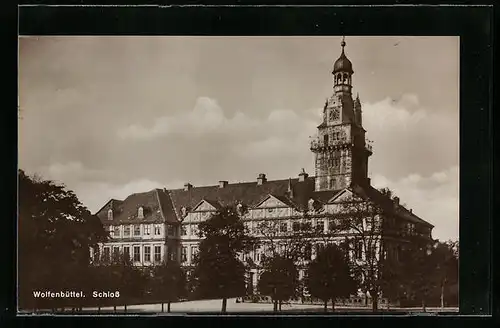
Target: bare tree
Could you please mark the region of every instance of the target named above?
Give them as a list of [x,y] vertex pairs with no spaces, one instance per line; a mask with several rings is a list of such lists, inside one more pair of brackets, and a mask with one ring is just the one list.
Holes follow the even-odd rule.
[[343,247],[351,254],[351,264],[356,275],[360,277],[361,281],[360,287],[365,294],[369,293],[372,299],[372,307],[373,311],[378,311],[378,301],[385,283],[384,278],[384,273],[389,267],[384,265],[386,258],[386,246],[384,237],[385,231],[390,221],[384,221],[388,214],[385,209],[368,199],[357,196],[353,194],[353,196],[346,197],[338,204],[337,213],[332,216],[340,235],[344,237]]

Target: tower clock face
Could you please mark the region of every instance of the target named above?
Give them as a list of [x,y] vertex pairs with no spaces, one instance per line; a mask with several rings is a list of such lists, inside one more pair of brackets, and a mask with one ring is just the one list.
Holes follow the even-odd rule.
[[330,116],[330,120],[332,121],[334,120],[338,120],[338,119],[340,115],[339,110],[337,109],[333,109]]

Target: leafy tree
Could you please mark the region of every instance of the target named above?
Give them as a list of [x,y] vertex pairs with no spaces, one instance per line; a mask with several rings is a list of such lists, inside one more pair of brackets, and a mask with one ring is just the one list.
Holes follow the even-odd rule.
[[[436,267],[436,270],[440,279],[440,299],[441,307],[444,307],[446,303],[446,290],[453,286],[458,286],[458,268],[459,270],[458,261],[458,241],[448,241],[444,243],[441,242],[436,245],[436,256],[438,263]],[[457,304],[459,299],[457,298],[451,302]]]
[[335,307],[335,300],[340,297],[348,297],[357,291],[357,283],[352,274],[348,259],[342,250],[336,244],[330,244],[320,250],[315,259],[309,263],[307,279],[307,284],[310,294],[324,301],[324,310],[326,313],[328,300],[332,299],[332,311]]
[[242,212],[231,206],[221,208],[206,221],[199,224],[199,235],[204,239],[200,242],[198,255],[194,260],[195,268],[193,273],[196,283],[196,292],[198,296],[205,298],[222,298],[222,312],[225,313],[227,305],[227,298],[242,296],[245,294],[245,266],[238,258],[238,253],[250,250],[257,241],[246,234],[244,225],[240,217]]
[[176,301],[187,295],[187,281],[185,273],[177,261],[171,260],[167,260],[155,267],[154,270],[153,286],[154,296],[161,298],[162,312],[164,311],[164,301],[167,301],[167,312],[170,312],[172,301]]
[[36,307],[43,304],[35,304],[32,292],[38,290],[56,290],[69,286],[79,285],[80,273],[90,265],[89,253],[90,247],[96,247],[97,243],[105,241],[108,236],[98,218],[92,215],[88,209],[80,202],[75,194],[64,186],[38,177],[30,177],[19,169],[19,205],[18,232],[19,244],[18,254],[19,264],[19,290],[20,308]]
[[401,265],[404,275],[407,288],[411,297],[415,299],[420,299],[424,312],[428,303],[432,300],[433,296],[440,299],[441,306],[444,306],[445,300],[445,292],[447,284],[456,284],[458,281],[458,259],[454,243],[445,243],[437,241],[430,241],[426,243],[413,243],[411,247],[406,247]]
[[112,280],[112,285],[115,286],[116,290],[120,291],[121,296],[118,300],[128,302],[143,298],[145,292],[144,288],[150,278],[149,272],[133,265],[128,255],[120,254],[122,255],[114,256],[109,269],[111,270]]
[[274,306],[273,310],[277,312],[278,305],[294,296],[296,294],[299,282],[298,279],[298,272],[295,264],[293,260],[283,256],[278,255],[264,259],[264,269],[260,277],[257,288],[261,294],[271,296]]

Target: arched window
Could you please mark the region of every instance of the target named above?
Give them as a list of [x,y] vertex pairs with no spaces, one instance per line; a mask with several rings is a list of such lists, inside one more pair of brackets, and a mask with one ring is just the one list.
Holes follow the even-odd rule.
[[142,206],[138,208],[138,217],[139,219],[143,219],[144,217],[144,211]]
[[328,143],[328,135],[324,135],[324,142],[326,146]]
[[337,76],[338,81],[336,82],[339,84],[343,83],[342,82],[342,75],[340,72]]
[[348,76],[345,72],[343,76],[343,81],[344,83],[348,82]]
[[112,209],[109,209],[107,213],[108,217],[108,220],[112,220],[113,218],[113,213]]

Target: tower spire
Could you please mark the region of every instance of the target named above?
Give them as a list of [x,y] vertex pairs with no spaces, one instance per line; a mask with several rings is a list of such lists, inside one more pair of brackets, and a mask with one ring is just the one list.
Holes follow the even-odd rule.
[[342,53],[344,53],[344,47],[346,46],[345,37],[346,36],[342,36],[341,46],[342,48]]

